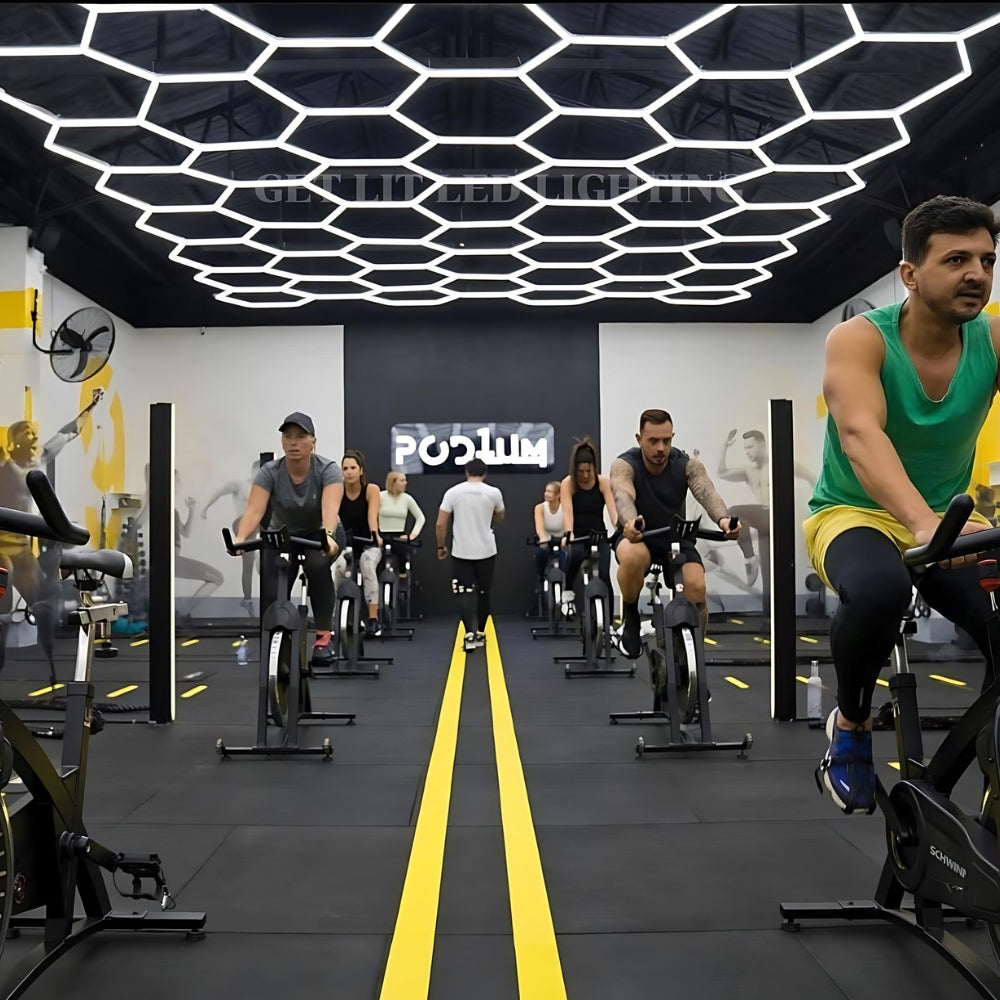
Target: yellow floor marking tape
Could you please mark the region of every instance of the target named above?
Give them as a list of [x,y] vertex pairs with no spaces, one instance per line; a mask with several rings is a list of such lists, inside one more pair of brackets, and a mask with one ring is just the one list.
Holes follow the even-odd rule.
[[938,674],[928,674],[929,678],[945,684],[960,687],[964,687],[968,685],[963,681],[946,677]]
[[734,686],[742,690],[748,689],[749,685],[735,677],[727,676],[724,679]]
[[814,638],[807,636],[799,636],[799,639],[804,642],[814,644],[818,644],[818,640]]
[[138,689],[138,685],[132,684],[116,690],[109,693],[106,697],[110,699],[119,697]]
[[486,628],[486,654],[506,860],[519,992],[519,1000],[565,1000],[566,992],[535,833],[494,626],[491,619]]
[[453,774],[466,659],[463,649],[464,628],[460,627],[457,632],[431,756],[429,762],[400,903],[379,1000],[420,1000],[428,995],[431,972]]
[[29,693],[28,697],[37,697],[52,693],[66,686],[62,683],[58,683],[53,686],[46,687]]
[[187,647],[197,644],[201,641],[196,638],[192,638],[183,641],[179,644],[183,647]]
[[193,697],[207,689],[207,685],[199,685],[180,694],[180,697],[186,699]]

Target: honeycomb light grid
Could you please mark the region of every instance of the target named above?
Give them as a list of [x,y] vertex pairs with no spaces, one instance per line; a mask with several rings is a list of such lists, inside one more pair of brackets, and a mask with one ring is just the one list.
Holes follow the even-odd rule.
[[[772,277],[770,266],[796,252],[795,238],[829,221],[824,207],[865,187],[858,171],[909,143],[903,116],[971,75],[966,39],[998,24],[999,14],[952,32],[875,32],[864,29],[852,5],[824,5],[843,11],[844,37],[797,65],[752,70],[706,69],[689,52],[703,33],[738,11],[745,17],[767,5],[722,4],[669,36],[574,35],[539,4],[515,5],[538,23],[538,48],[512,67],[426,66],[391,42],[417,5],[401,5],[371,37],[290,38],[274,36],[219,5],[157,4],[82,4],[87,18],[77,44],[0,46],[0,61],[91,59],[146,87],[137,113],[67,117],[0,89],[0,100],[48,124],[47,149],[96,170],[95,190],[138,210],[137,228],[172,244],[169,258],[190,268],[219,300],[248,308],[295,308],[317,300],[362,300],[392,306],[436,305],[459,299],[508,298],[528,305],[565,306],[618,297],[711,306],[747,299],[753,286]],[[260,49],[240,70],[161,73],[96,48],[95,35],[106,39],[115,19],[137,13],[189,18],[193,10],[212,18]],[[956,70],[890,107],[814,109],[805,88],[842,57],[870,44],[947,46],[954,55]],[[639,51],[682,68],[680,81],[641,108],[567,106],[538,82],[559,54],[609,49]],[[375,56],[412,78],[382,104],[340,102],[316,107],[274,85],[270,65],[279,56],[320,50]],[[755,81],[785,102],[785,123],[752,139],[677,136],[664,121],[693,87]],[[164,111],[183,89],[223,85],[240,87],[246,99],[281,115],[276,134],[200,141],[172,127]],[[432,88],[443,88],[458,101],[466,80],[502,81],[524,112],[505,134],[439,134],[412,110],[434,106]],[[841,123],[870,130],[869,148],[845,162],[782,162],[778,141]],[[113,163],[76,147],[75,138],[92,129],[132,129],[177,150],[170,163]],[[377,132],[390,154],[373,158],[345,158],[321,150],[340,129],[356,124]],[[233,155],[287,157],[297,171],[253,176],[213,173],[204,166]],[[650,166],[697,155],[742,164],[737,173],[679,177]],[[565,136],[585,136],[592,125],[625,128],[634,148],[607,148],[597,157]],[[498,166],[457,177],[440,166],[451,149],[479,149]],[[811,195],[787,200],[767,194],[793,182],[815,185]],[[590,197],[587,182],[613,179],[612,190]],[[407,187],[402,197],[387,196],[386,177]],[[760,244],[762,256],[734,252]],[[655,274],[643,269],[642,261],[655,260]],[[361,190],[374,179],[383,191]],[[696,208],[686,208],[696,187]]]

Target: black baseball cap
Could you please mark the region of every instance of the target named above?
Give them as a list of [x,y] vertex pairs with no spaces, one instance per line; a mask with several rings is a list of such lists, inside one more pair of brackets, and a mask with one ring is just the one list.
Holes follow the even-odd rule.
[[305,431],[310,435],[315,436],[315,431],[312,419],[306,414],[299,412],[293,412],[286,417],[279,428],[279,432],[283,432],[289,425],[296,425]]

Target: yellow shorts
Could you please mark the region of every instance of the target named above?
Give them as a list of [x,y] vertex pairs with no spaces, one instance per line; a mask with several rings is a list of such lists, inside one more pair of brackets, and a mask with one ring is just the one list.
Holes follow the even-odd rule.
[[[916,544],[913,534],[883,509],[868,509],[842,505],[823,509],[803,522],[807,554],[812,565],[827,587],[833,588],[826,576],[824,566],[826,552],[834,539],[849,528],[868,527],[878,530],[888,537],[902,552]],[[969,519],[989,525],[988,519],[974,511]]]

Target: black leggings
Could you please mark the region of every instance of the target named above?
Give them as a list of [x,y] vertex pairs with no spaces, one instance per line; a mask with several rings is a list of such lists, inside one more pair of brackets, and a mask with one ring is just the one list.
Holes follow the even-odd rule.
[[[303,552],[302,565],[307,581],[315,628],[318,632],[332,629],[335,597],[331,568],[334,560],[321,550],[309,549]],[[261,550],[261,614],[276,599],[277,570],[276,559],[280,557],[272,550]],[[285,597],[290,597],[298,576],[290,574],[288,593]],[[307,537],[312,536],[319,540],[323,533],[302,533]]]
[[485,630],[486,623],[490,613],[490,593],[493,580],[496,556],[479,560],[471,560],[452,558],[453,570],[452,588],[459,598],[463,624],[467,633]]
[[[900,622],[911,602],[912,581],[897,546],[885,535],[872,527],[851,528],[835,538],[825,553],[824,572],[841,599],[831,625],[830,644],[838,680],[838,707],[845,718],[860,725],[871,715],[872,696],[880,670],[890,656],[899,631]],[[917,588],[928,605],[968,633],[990,663],[985,621],[990,601],[978,584],[978,568],[973,565],[958,569],[930,568],[921,578]]]
[[[568,544],[564,573],[565,580],[564,591],[567,595],[575,592],[575,580],[584,561],[590,557],[590,544],[582,542],[578,544]],[[597,574],[607,587],[609,595],[613,594],[610,575],[611,549],[610,542],[604,541],[599,544]],[[582,601],[583,594],[578,595]]]

